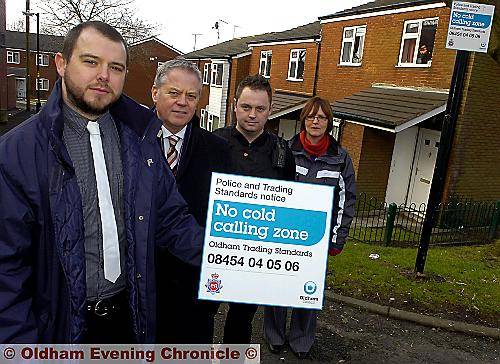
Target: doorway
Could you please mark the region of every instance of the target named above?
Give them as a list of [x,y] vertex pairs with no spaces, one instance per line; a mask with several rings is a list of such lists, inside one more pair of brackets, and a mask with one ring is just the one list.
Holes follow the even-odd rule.
[[25,99],[26,97],[26,79],[24,78],[16,78],[16,85],[17,95],[17,99]]
[[414,163],[414,168],[412,172],[412,179],[410,183],[409,199],[408,203],[415,203],[418,208],[423,203],[427,204],[430,191],[439,144],[441,132],[428,129],[420,129]]

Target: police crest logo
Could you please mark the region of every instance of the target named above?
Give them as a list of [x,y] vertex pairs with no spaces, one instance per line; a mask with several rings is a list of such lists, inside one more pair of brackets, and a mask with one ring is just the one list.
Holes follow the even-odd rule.
[[220,293],[220,291],[223,287],[219,278],[219,275],[217,274],[211,274],[211,277],[213,278],[208,279],[206,284],[207,292],[212,293],[210,294]]

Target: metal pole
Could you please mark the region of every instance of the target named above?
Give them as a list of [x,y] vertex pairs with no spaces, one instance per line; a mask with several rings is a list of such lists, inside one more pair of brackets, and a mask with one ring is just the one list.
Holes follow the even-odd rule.
[[500,201],[499,199],[496,203],[493,216],[492,221],[490,228],[490,231],[489,238],[493,240],[496,236],[496,231],[500,221]]
[[0,0],[0,81],[0,124],[8,121],[8,111],[7,113],[8,105],[8,90],[6,73],[6,60],[5,43],[6,21],[6,4],[5,0]]
[[440,140],[440,145],[438,152],[424,221],[414,270],[418,273],[423,273],[431,236],[432,230],[434,226],[437,214],[437,209],[440,203],[442,197],[450,154],[460,105],[469,57],[469,51],[458,50],[456,56],[455,63],[443,125]]
[[197,37],[203,34],[200,33],[192,33],[192,34],[194,37],[194,42],[193,51],[197,50],[196,49],[197,39]]
[[394,224],[397,211],[397,206],[395,203],[391,203],[388,208],[386,224],[386,228],[384,236],[384,240],[385,246],[389,246],[392,240],[392,236],[394,228]]
[[29,70],[30,60],[30,39],[29,41],[30,33],[30,0],[26,0],[26,14],[25,12],[26,18],[26,75],[25,79],[26,105],[26,110],[30,112],[30,89],[31,91],[30,82],[30,74]]
[[39,82],[40,76],[40,56],[39,58],[40,52],[39,54],[40,50],[39,48],[40,44],[40,40],[39,23],[40,25],[39,13],[36,13],[37,23],[37,76],[36,80],[37,90],[37,97],[36,110],[37,114],[39,112],[41,107],[40,96],[40,86]]

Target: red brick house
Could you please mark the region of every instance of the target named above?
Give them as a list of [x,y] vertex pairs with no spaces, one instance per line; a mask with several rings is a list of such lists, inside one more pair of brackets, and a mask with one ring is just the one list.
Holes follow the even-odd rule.
[[148,106],[152,106],[151,89],[156,73],[157,67],[162,63],[182,55],[181,52],[168,44],[155,37],[150,37],[129,45],[129,65],[124,89],[124,93],[136,100],[138,102]]
[[[129,46],[130,59],[124,92],[139,102],[149,106],[152,105],[150,92],[158,64],[183,54],[179,51],[155,37],[151,37],[135,43]],[[7,31],[6,36],[7,77],[16,77],[16,94],[18,99],[26,99],[25,75],[26,71],[25,32]],[[58,76],[54,60],[55,54],[62,49],[64,37],[40,34],[40,97],[43,101],[47,99]],[[36,53],[36,34],[30,34],[30,66],[31,100],[37,99],[36,73],[37,58]]]
[[[287,139],[299,131],[298,113],[311,95],[319,95],[331,101],[336,118],[334,134],[350,152],[357,172],[358,191],[390,201],[422,203],[427,200],[440,134],[441,125],[453,68],[455,53],[444,48],[450,11],[443,2],[429,0],[379,0],[321,18],[316,31],[311,23],[309,39],[291,38],[284,42],[251,42],[252,54],[250,73],[260,72],[269,77],[275,91],[274,109],[269,126]],[[302,57],[301,77],[292,77],[298,68],[293,67],[294,56]],[[427,55],[418,53],[424,43],[427,48]],[[266,57],[272,53],[271,66],[267,68]]]
[[266,38],[265,34],[260,36],[256,36],[237,38],[228,41],[186,54],[186,58],[196,63],[203,76],[203,84],[202,93],[197,112],[201,119],[201,126],[206,129],[211,131],[232,123],[232,102],[237,85],[243,78],[249,74],[250,54],[248,46],[248,41],[255,38]]
[[[36,34],[30,33],[30,62],[29,66],[30,80],[30,96],[32,100],[37,99],[37,89],[40,88],[40,98],[43,100],[47,99],[58,76],[54,61],[54,57],[57,52],[62,49],[63,37],[44,34],[40,34],[40,55],[38,60],[36,55],[37,39]],[[7,31],[6,36],[6,48],[7,76],[15,77],[16,81],[16,95],[18,99],[26,99],[26,59],[25,36],[25,32]],[[38,62],[40,71],[39,80],[37,85],[37,66]]]
[[[259,72],[260,58],[256,59],[257,52],[253,49],[255,45],[264,45],[287,44],[291,40],[291,44],[295,43],[302,48],[305,43],[307,48],[317,48],[316,42],[311,43],[311,38],[319,39],[319,22],[317,22],[281,32],[272,32],[254,36],[238,38],[186,54],[186,58],[195,61],[203,75],[204,83],[201,99],[198,106],[198,111],[201,118],[202,126],[208,130],[212,130],[233,123],[233,101],[237,85],[245,76]],[[295,52],[294,71],[289,82],[296,82],[299,94],[304,87],[302,86],[303,60],[298,58],[303,57],[302,52]],[[272,56],[269,52],[266,56],[266,63],[262,66],[269,71],[272,63],[283,61],[281,55]],[[309,71],[306,78],[306,87],[313,84]],[[274,130],[275,124],[269,123],[270,127]],[[270,79],[274,88],[273,80]],[[312,55],[311,59],[317,57]]]
[[498,164],[500,145],[500,114],[498,110],[500,95],[500,64],[491,55],[483,53],[472,53],[469,62],[463,96],[448,169],[445,180],[445,196],[456,194],[464,196],[477,200],[500,200],[500,170]]
[[252,50],[250,69],[251,74],[259,73],[269,79],[274,91],[273,104],[273,111],[266,127],[288,140],[297,133],[300,126],[298,121],[300,110],[307,99],[315,94],[315,88],[320,48],[320,31],[321,27],[319,22],[315,22],[287,31],[276,33],[266,41],[253,41],[248,44]]
[[[437,0],[377,0],[363,5],[321,17],[320,21],[287,31],[237,39],[190,53],[186,57],[195,61],[204,72],[205,84],[199,110],[206,127],[211,130],[215,119],[222,125],[230,123],[233,114],[231,105],[236,85],[244,76],[258,72],[269,78],[274,89],[273,111],[268,126],[276,133],[288,137],[298,132],[298,114],[310,95],[319,95],[331,101],[335,115],[334,134],[351,154],[356,170],[358,191],[390,202],[419,204],[427,201],[438,149],[444,114],[455,61],[456,52],[445,47],[450,10],[445,3]],[[476,199],[498,199],[500,195],[500,169],[491,167],[497,165],[500,127],[498,108],[500,76],[499,64],[490,55],[477,53],[470,58],[463,99],[447,172],[444,198],[455,193]],[[221,84],[214,98],[214,81],[221,68]],[[223,67],[213,66],[223,62]]]
[[[453,70],[455,52],[445,48],[450,9],[442,2],[430,0],[418,1],[398,1],[378,0],[373,2],[320,18],[322,25],[322,41],[317,88],[317,94],[326,97],[334,103],[334,115],[341,120],[340,142],[350,151],[356,169],[358,189],[370,195],[385,199],[389,202],[419,204],[427,201],[438,148],[443,115]],[[420,53],[422,48],[428,51]]]

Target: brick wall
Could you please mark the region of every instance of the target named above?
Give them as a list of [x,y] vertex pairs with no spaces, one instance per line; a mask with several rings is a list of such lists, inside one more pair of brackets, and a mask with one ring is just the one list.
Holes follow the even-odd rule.
[[[250,74],[255,74],[259,72],[259,68],[261,51],[267,51],[272,50],[272,57],[270,73],[270,81],[273,89],[283,90],[307,94],[312,94],[314,86],[314,81],[317,58],[317,50],[318,46],[316,42],[308,42],[306,43],[284,44],[265,46],[257,46],[253,48],[251,57]],[[291,49],[306,49],[303,81],[288,81],[288,71]]]
[[[57,71],[54,60],[55,54],[44,52],[40,49],[40,54],[48,54],[49,58],[49,62],[48,66],[39,66],[40,74],[40,78],[49,79],[49,91],[40,91],[40,97],[42,100],[48,98],[58,77]],[[37,98],[36,83],[37,72],[36,59],[36,50],[30,50],[29,70],[30,78],[30,94],[32,102]],[[9,68],[18,68],[25,72],[26,62],[26,51],[15,49],[8,49],[20,53],[20,64],[15,64],[7,63],[7,73],[9,73]],[[36,47],[36,43],[29,46],[31,47]]]
[[130,57],[128,71],[124,89],[124,93],[136,100],[138,102],[148,106],[152,106],[151,91],[158,64],[158,62],[164,62],[175,58],[181,54],[154,40],[149,40],[129,48]]
[[463,195],[478,200],[493,200],[500,199],[500,170],[498,166],[500,145],[500,113],[498,109],[500,97],[500,65],[493,60],[489,55],[482,53],[472,53],[468,69],[467,82],[464,88],[464,92],[453,145],[446,181],[444,196],[455,194]]
[[[200,117],[201,117],[201,109],[205,109],[209,102],[210,86],[210,85],[203,84],[199,102],[198,102],[196,114]],[[208,60],[199,60],[195,62],[201,73],[203,78],[204,65],[208,63],[209,64],[212,62]]]
[[358,169],[357,180],[357,193],[364,192],[370,197],[374,197],[384,200],[386,192],[388,179],[390,171],[390,165],[394,146],[395,134],[371,128],[364,128],[363,144]]
[[341,129],[341,134],[339,138],[340,143],[343,148],[347,150],[350,155],[352,159],[355,172],[357,177],[358,174],[363,142],[364,132],[365,127],[361,125],[352,123],[346,123]]
[[[332,101],[342,98],[368,87],[375,83],[386,83],[398,86],[412,86],[449,89],[454,63],[455,52],[445,48],[446,38],[450,12],[449,8],[434,9],[359,19],[323,24],[322,29],[322,40],[317,91],[319,95],[327,98]],[[404,21],[434,17],[439,17],[431,67],[423,68],[397,67]],[[344,26],[367,25],[364,46],[362,65],[358,67],[339,66],[343,32]]]
[[[332,102],[369,87],[375,83],[383,83],[403,87],[407,86],[449,89],[454,64],[455,52],[445,48],[446,36],[450,10],[446,8],[434,9],[322,24],[322,40],[318,73],[317,94],[328,99]],[[342,132],[341,143],[351,155],[357,176],[358,191],[379,198],[384,198],[386,190],[395,138],[394,134],[346,122]],[[433,53],[432,66],[424,68],[398,67],[402,33],[405,21],[439,17]],[[339,66],[344,26],[367,25],[361,66]]]
[[232,62],[231,73],[229,81],[229,93],[227,109],[226,116],[226,125],[231,125],[232,122],[236,122],[233,119],[234,112],[233,114],[234,99],[237,87],[244,78],[250,74],[250,70],[251,56],[249,55],[238,58],[234,58],[230,61]]

